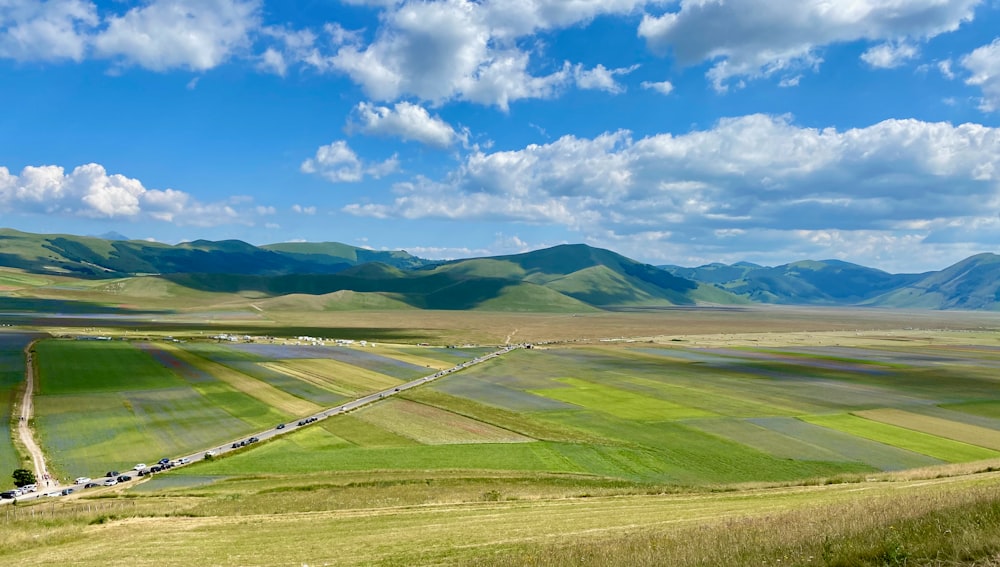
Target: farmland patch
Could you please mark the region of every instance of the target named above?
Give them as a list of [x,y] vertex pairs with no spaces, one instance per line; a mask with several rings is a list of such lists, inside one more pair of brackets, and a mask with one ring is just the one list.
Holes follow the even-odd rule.
[[944,461],[919,453],[863,438],[796,419],[795,418],[759,418],[748,420],[753,423],[804,442],[821,447],[841,455],[846,459],[866,464],[878,470],[889,471],[937,465],[944,463]]
[[929,434],[969,444],[996,450],[1000,450],[1000,431],[926,415],[917,414],[898,409],[888,409],[882,409],[853,412],[858,416],[875,421]]
[[569,403],[585,408],[609,414],[625,419],[648,421],[660,421],[711,416],[715,413],[647,396],[643,396],[624,390],[573,378],[561,378],[557,380],[571,388],[535,390],[533,393]]
[[235,350],[252,353],[269,360],[304,359],[332,359],[351,365],[363,368],[402,380],[411,380],[428,374],[426,367],[415,365],[371,352],[364,350],[360,347],[340,347],[296,346],[257,344],[235,344],[228,347]]
[[39,394],[48,395],[176,388],[186,384],[183,380],[163,366],[152,357],[129,343],[121,341],[82,341],[46,340],[36,344],[38,370]]
[[224,365],[201,358],[194,354],[175,347],[165,347],[177,357],[199,368],[232,387],[290,416],[302,416],[314,413],[320,409],[319,405],[284,392],[266,383],[241,373]]
[[538,411],[568,409],[573,409],[573,405],[550,398],[506,386],[506,382],[513,381],[500,377],[489,379],[485,379],[472,373],[461,373],[436,381],[431,385],[432,389],[467,398],[486,404],[517,411]]
[[706,419],[686,422],[687,425],[707,433],[725,438],[758,450],[778,458],[819,461],[851,461],[847,457],[830,450],[763,427],[746,420],[736,419]]
[[523,435],[431,406],[401,399],[390,399],[363,409],[356,414],[357,418],[398,435],[411,438],[421,443],[431,445],[473,443],[519,443],[535,441]]
[[948,462],[963,462],[1000,457],[1000,452],[947,439],[940,437],[874,421],[853,415],[839,414],[837,415],[809,416],[800,418],[807,422],[837,430],[857,436],[927,455]]
[[354,396],[367,394],[393,387],[402,383],[400,380],[383,374],[330,359],[296,359],[277,362],[258,363],[264,368],[287,375],[344,396]]

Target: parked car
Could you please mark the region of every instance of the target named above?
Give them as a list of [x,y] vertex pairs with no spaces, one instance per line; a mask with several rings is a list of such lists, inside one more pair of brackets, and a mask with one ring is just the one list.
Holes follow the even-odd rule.
[[96,482],[87,482],[83,487],[84,489],[88,489],[98,487],[100,486],[100,484]]
[[91,477],[77,477],[74,482],[76,484],[85,484],[91,481]]
[[64,496],[74,493],[74,489],[69,487],[64,489],[59,493]]
[[252,437],[247,440],[247,443],[255,443],[259,441],[259,438],[257,437]]
[[170,462],[170,459],[168,458],[163,458],[159,460],[157,464],[162,465],[166,464]]
[[104,486],[114,486],[118,484],[118,481],[114,478],[107,478],[103,483]]
[[103,476],[111,478],[116,477],[120,475],[120,471],[109,471]]
[[136,465],[135,465],[134,469],[137,471],[139,471],[147,468],[147,465],[144,463],[140,463]]
[[287,426],[283,423],[276,425],[276,429],[280,430],[285,428]]
[[116,480],[120,483],[127,482],[132,480],[132,477],[128,475],[119,475]]
[[23,494],[35,492],[37,491],[37,485],[35,484],[30,484],[20,487],[20,490]]
[[9,491],[0,492],[0,499],[12,499],[16,498],[17,494],[13,490],[9,490]]
[[205,452],[205,457],[213,457],[217,455],[216,451],[212,450],[210,450]]

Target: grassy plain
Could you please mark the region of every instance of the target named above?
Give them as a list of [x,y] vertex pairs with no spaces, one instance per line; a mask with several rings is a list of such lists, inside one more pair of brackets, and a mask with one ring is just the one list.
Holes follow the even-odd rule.
[[[991,441],[1000,403],[995,375],[997,336],[987,317],[902,317],[884,328],[874,315],[835,312],[823,320],[820,310],[775,310],[774,320],[761,319],[759,311],[618,313],[545,322],[539,317],[463,315],[474,331],[436,329],[453,315],[389,322],[376,315],[366,323],[464,344],[476,335],[518,342],[546,327],[560,337],[578,325],[582,340],[516,352],[350,414],[329,419],[246,451],[166,474],[123,499],[94,499],[133,502],[133,512],[98,515],[73,511],[73,499],[43,505],[66,510],[65,518],[42,523],[12,522],[0,538],[0,564],[133,564],[152,549],[167,549],[162,564],[279,565],[321,564],[632,565],[816,565],[955,565],[1000,563],[1000,476],[987,470],[1000,464]],[[177,356],[212,379],[170,371],[190,389],[213,387],[269,409],[270,405],[213,376],[218,367]],[[391,346],[378,353],[414,365],[448,356],[447,352],[424,356],[417,347]],[[302,371],[317,359],[271,357],[266,364]],[[981,459],[989,461],[888,474],[879,471]],[[113,392],[74,392],[59,396],[96,396],[94,408]],[[334,363],[345,373],[367,368],[359,361]],[[325,359],[310,371],[325,376],[330,367]],[[902,329],[928,323],[941,330]]]

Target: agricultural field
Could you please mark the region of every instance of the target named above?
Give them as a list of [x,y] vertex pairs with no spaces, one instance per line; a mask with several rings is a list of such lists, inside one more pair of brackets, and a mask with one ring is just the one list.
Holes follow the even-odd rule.
[[[12,412],[20,406],[19,394],[25,378],[25,362],[24,349],[33,340],[40,337],[40,335],[0,332],[0,473],[6,477],[5,471],[11,471],[21,466],[21,460],[12,442],[12,428],[15,424],[16,416],[12,416]],[[6,486],[10,478],[0,478],[0,486]]]
[[[991,331],[935,331],[673,334],[624,340],[543,344],[519,350],[237,452],[159,475],[139,486],[86,491],[77,502],[128,502],[132,511],[98,516],[78,511],[47,525],[51,542],[43,547],[19,528],[0,538],[0,561],[42,565],[72,556],[85,566],[138,555],[152,540],[180,551],[164,564],[194,562],[194,553],[217,564],[520,564],[656,565],[652,547],[678,560],[670,564],[822,564],[887,564],[851,553],[883,553],[892,529],[908,530],[896,543],[917,554],[927,525],[968,525],[951,510],[981,510],[987,520],[1000,506],[995,494],[1000,466],[1000,349]],[[37,432],[60,474],[71,476],[201,449],[465,362],[492,350],[391,344],[345,347],[193,341],[185,341],[40,341]],[[968,523],[969,533],[1000,534],[1000,520]],[[232,548],[248,528],[256,535],[253,556]],[[712,554],[698,558],[685,551],[702,539],[715,542]],[[123,548],[104,544],[124,532],[134,535]],[[55,510],[77,510],[69,500],[44,504]],[[338,533],[337,542],[312,545],[322,534]],[[865,518],[864,529],[845,522],[853,513]],[[821,522],[841,526],[832,541]],[[1000,553],[985,545],[958,553]],[[790,533],[787,540],[765,539],[767,533]]]

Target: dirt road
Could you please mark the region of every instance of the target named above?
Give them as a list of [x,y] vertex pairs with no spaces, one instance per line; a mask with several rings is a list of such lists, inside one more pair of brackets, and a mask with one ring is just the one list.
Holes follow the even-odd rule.
[[39,488],[56,486],[59,482],[55,479],[50,479],[45,462],[44,454],[34,439],[32,430],[29,426],[33,410],[33,395],[35,383],[32,350],[34,346],[34,341],[24,349],[26,365],[25,370],[26,385],[22,402],[18,428],[19,438],[30,455]]

